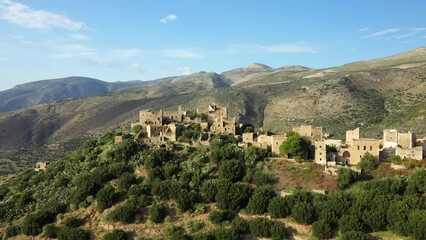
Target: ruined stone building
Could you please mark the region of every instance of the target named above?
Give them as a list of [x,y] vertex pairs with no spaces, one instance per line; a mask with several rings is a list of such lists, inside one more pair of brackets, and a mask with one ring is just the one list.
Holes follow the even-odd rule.
[[322,127],[313,127],[310,125],[301,125],[299,126],[293,126],[292,130],[301,136],[307,137],[311,142],[314,146],[314,142],[316,141],[319,141],[323,139],[323,134]]
[[[228,118],[228,112],[226,107],[220,107],[214,104],[208,106],[208,110],[206,114],[199,114],[197,109],[197,116],[192,119],[187,114],[179,105],[177,111],[165,111],[162,109],[157,112],[154,112],[150,110],[143,110],[139,112],[139,121],[131,124],[132,128],[138,125],[143,127],[142,134],[138,135],[148,138],[144,140],[149,142],[176,141],[182,134],[184,130],[194,124],[199,124],[202,130],[217,134],[232,135],[236,135],[237,129],[235,118]],[[203,139],[205,138],[205,134],[202,133]]]
[[383,151],[382,158],[386,158],[390,156],[396,155],[402,158],[407,158],[419,160],[422,160],[424,155],[423,150],[424,152],[423,145],[419,142],[417,142],[415,134],[411,132],[404,133],[400,133],[395,129],[385,129],[383,132]]
[[139,112],[139,123],[143,125],[148,125],[148,124],[156,126],[162,126],[163,124],[163,118],[162,111],[158,112],[160,113],[154,113],[149,109],[147,110],[143,110]]
[[279,148],[282,143],[287,139],[287,135],[283,134],[285,135],[272,135],[271,138],[271,148],[272,156],[279,156],[280,152]]
[[182,109],[180,105],[176,111],[165,111],[161,109],[157,113],[153,112],[149,109],[147,110],[143,110],[139,112],[139,122],[132,123],[131,127],[138,125],[142,126],[144,132],[145,133],[141,135],[148,137],[150,141],[154,141],[158,142],[165,141],[176,141],[180,135],[183,128],[182,124],[186,114]]
[[50,163],[49,161],[46,161],[42,162],[38,162],[37,161],[36,166],[34,170],[38,172],[38,171],[42,171],[46,170],[48,166]]
[[279,148],[282,143],[287,139],[287,135],[273,135],[269,136],[264,134],[262,134],[258,136],[254,133],[253,132],[249,132],[247,133],[243,133],[242,136],[242,140],[243,144],[240,146],[245,147],[252,146],[257,147],[271,151],[272,155],[276,157],[280,155],[280,151]]
[[118,135],[114,137],[114,143],[117,144],[118,144],[124,141],[125,140],[130,138],[130,135],[126,134],[120,134],[122,135]]
[[314,146],[315,144],[315,162],[319,164],[326,165],[328,160],[327,157],[326,146],[324,138],[323,140],[315,141]]
[[182,125],[178,125],[174,123],[173,123],[161,126],[147,125],[146,129],[147,135],[148,138],[152,141],[158,142],[171,141],[177,141],[178,137],[181,136],[182,130],[183,130],[183,126]]
[[163,121],[170,123],[182,123],[186,113],[187,112],[183,111],[181,106],[179,106],[177,111],[166,111],[160,110],[160,114],[162,115]]
[[209,104],[207,114],[210,121],[217,121],[221,119],[221,118],[226,119],[228,118],[228,111],[226,107],[220,107],[215,104]]
[[226,107],[220,107],[215,104],[213,104],[208,106],[208,113],[207,111],[208,121],[211,123],[210,130],[213,133],[227,135],[236,135],[237,126],[236,119],[234,118],[228,118],[228,111]]
[[219,119],[212,122],[210,127],[210,131],[213,133],[227,135],[235,135],[236,133],[236,123],[235,118],[228,119],[226,118],[220,117]]

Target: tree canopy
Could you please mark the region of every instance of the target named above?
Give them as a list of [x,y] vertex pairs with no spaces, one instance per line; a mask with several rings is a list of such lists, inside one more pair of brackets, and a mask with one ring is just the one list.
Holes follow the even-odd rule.
[[306,159],[310,146],[310,141],[305,138],[298,135],[291,135],[281,144],[279,148],[281,156],[282,155],[286,155],[292,157],[297,157],[302,159]]

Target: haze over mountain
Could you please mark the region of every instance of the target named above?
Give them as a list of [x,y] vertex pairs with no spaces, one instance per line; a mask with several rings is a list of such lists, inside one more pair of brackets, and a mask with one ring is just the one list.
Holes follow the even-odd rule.
[[[361,126],[367,136],[378,136],[383,128],[393,128],[413,130],[420,136],[426,134],[426,66],[425,47],[412,51],[386,58],[348,64],[339,67],[324,69],[311,69],[299,66],[293,66],[274,69],[260,64],[255,64],[221,73],[201,72],[185,76],[160,79],[155,81],[128,83],[105,86],[104,82],[93,80],[71,84],[65,93],[59,88],[52,87],[48,92],[53,96],[76,97],[69,92],[76,92],[82,95],[94,94],[134,87],[125,91],[115,92],[108,94],[48,103],[7,113],[0,114],[0,150],[12,150],[33,145],[66,141],[78,137],[118,128],[129,129],[131,120],[136,120],[140,109],[173,109],[181,105],[186,109],[198,109],[204,111],[209,103],[213,102],[229,107],[229,113],[244,122],[250,122],[266,130],[281,132],[296,124],[307,123],[324,127],[325,131],[342,137],[345,130]],[[48,82],[28,84],[28,86],[38,85],[41,90],[47,89],[40,86]],[[51,99],[40,94],[36,99]],[[22,85],[17,92],[26,94]]]
[[0,92],[0,112],[9,111],[29,106],[55,101],[63,100],[69,98],[77,98],[89,96],[111,92],[118,91],[143,85],[143,82],[139,81],[119,82],[113,82],[111,83],[91,78],[83,77],[67,77],[63,78],[37,81],[18,85],[11,89]]

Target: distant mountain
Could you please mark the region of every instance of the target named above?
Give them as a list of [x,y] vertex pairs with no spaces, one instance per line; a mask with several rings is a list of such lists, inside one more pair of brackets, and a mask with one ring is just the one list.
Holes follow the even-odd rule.
[[355,62],[343,65],[334,69],[337,71],[356,71],[372,69],[379,68],[393,67],[408,68],[418,64],[422,65],[426,60],[426,47],[422,47],[410,51],[383,58],[371,60]]
[[259,73],[263,73],[271,71],[273,68],[270,67],[266,65],[258,63],[253,63],[243,68],[238,68],[223,72],[221,75],[229,80],[234,83],[235,83],[248,76],[251,75]]
[[[102,131],[120,128],[127,131],[131,121],[136,120],[140,109],[174,109],[181,105],[186,109],[205,111],[209,103],[214,102],[228,107],[230,115],[236,117],[242,122],[249,122],[258,127],[280,133],[298,124],[310,124],[323,127],[326,132],[342,138],[346,130],[361,127],[365,137],[379,137],[383,128],[396,128],[402,130],[414,130],[420,137],[426,134],[426,56],[424,47],[401,54],[386,58],[354,63],[328,69],[312,69],[301,66],[290,66],[274,69],[261,64],[255,64],[221,73],[201,72],[185,76],[171,77],[118,88],[103,87],[102,81],[92,81],[96,89],[102,89],[101,93],[131,87],[130,91],[121,91],[108,94],[48,103],[14,111],[0,114],[0,150],[14,150],[24,147],[69,140],[84,135],[101,133]],[[58,88],[52,92],[60,92],[62,88]],[[33,91],[21,95],[30,95]]]
[[0,112],[10,111],[24,107],[71,98],[77,98],[91,96],[111,92],[137,87],[143,85],[143,81],[115,82],[111,83],[91,78],[83,77],[69,77],[63,78],[37,81],[18,85],[11,89],[0,92]]

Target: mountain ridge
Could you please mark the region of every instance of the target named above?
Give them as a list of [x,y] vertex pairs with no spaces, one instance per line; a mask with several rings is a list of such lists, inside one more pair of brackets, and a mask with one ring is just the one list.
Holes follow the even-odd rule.
[[[404,54],[414,57],[415,66],[408,68],[382,68],[380,63],[378,68],[371,68],[368,63],[363,65],[364,69],[355,71],[346,68],[312,69],[301,67],[287,67],[249,73],[235,81],[229,79],[229,71],[222,74],[203,72],[185,76],[171,77],[143,83],[142,87],[107,94],[47,103],[10,112],[0,114],[0,150],[15,150],[22,147],[66,141],[84,135],[96,134],[107,129],[128,129],[130,122],[136,120],[139,109],[174,109],[181,105],[186,109],[198,109],[203,112],[211,101],[228,108],[230,114],[243,122],[252,123],[257,127],[279,133],[298,124],[310,124],[324,127],[325,131],[341,137],[347,129],[362,127],[366,136],[377,137],[383,128],[396,128],[413,131],[421,135],[426,133],[424,122],[426,118],[426,67],[423,63],[423,50]],[[393,66],[398,66],[401,58],[395,57]],[[385,59],[385,64],[389,65],[389,59]]]
[[0,92],[0,112],[10,111],[25,107],[53,101],[58,101],[70,98],[84,97],[101,94],[133,88],[142,85],[142,81],[116,82],[111,83],[92,78],[77,76],[53,79],[41,80],[17,85],[10,89]]

